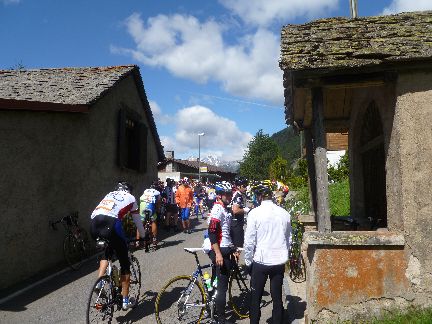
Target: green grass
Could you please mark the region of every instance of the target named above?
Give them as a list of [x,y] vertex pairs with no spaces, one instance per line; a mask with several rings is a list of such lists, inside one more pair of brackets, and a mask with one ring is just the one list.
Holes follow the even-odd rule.
[[349,181],[350,180],[346,179],[339,182],[334,183],[329,185],[329,199],[330,211],[331,215],[340,216],[346,216],[350,215],[350,196]]
[[405,312],[401,312],[399,311],[388,314],[383,317],[379,319],[376,319],[370,323],[375,324],[427,324],[432,323],[432,308],[419,309],[414,307]]

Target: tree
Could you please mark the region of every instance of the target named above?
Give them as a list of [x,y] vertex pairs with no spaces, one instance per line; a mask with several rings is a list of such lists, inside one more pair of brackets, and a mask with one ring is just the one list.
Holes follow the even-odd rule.
[[240,164],[240,175],[255,180],[260,180],[269,179],[269,167],[273,160],[280,155],[279,149],[275,141],[270,138],[268,134],[263,134],[263,130],[259,130],[254,137],[248,144],[247,150]]
[[277,156],[275,160],[272,161],[269,167],[269,171],[270,179],[278,180],[284,183],[288,180],[289,172],[289,170],[288,161],[281,157],[282,156]]

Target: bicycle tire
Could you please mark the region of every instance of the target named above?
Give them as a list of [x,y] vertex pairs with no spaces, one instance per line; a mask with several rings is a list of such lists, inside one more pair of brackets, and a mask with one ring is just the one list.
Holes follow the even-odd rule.
[[135,299],[137,305],[139,301],[141,289],[141,272],[139,262],[137,258],[135,256],[131,255],[130,259],[131,267],[130,283],[129,292],[129,297]]
[[67,234],[65,237],[63,244],[63,250],[66,261],[70,267],[74,270],[78,270],[81,265],[82,262],[84,257],[84,253],[80,244],[73,234]]
[[289,276],[292,281],[296,283],[300,283],[306,281],[306,271],[304,259],[302,254],[298,254],[300,255],[296,258],[290,258],[289,263]]
[[249,317],[249,311],[251,298],[250,281],[250,277],[246,275],[242,275],[239,269],[236,269],[231,272],[228,289],[229,293],[229,301],[234,312],[240,319],[244,319]]
[[[110,276],[104,276],[97,279],[91,290],[87,306],[86,316],[86,320],[87,324],[94,323],[111,323],[113,315],[114,309],[114,303],[113,284]],[[100,289],[97,289],[100,282]]]
[[[202,285],[199,281],[195,281],[194,285],[189,293],[185,294],[190,286],[194,282],[192,276],[182,275],[173,278],[165,284],[161,291],[158,294],[155,303],[155,315],[157,324],[180,323],[200,323],[204,314],[206,306],[206,295]],[[188,302],[192,296],[193,303],[200,303],[201,307],[197,306],[193,307],[185,308],[183,299],[186,298]],[[191,314],[190,310],[198,310],[197,314]],[[189,312],[190,317],[187,316]]]

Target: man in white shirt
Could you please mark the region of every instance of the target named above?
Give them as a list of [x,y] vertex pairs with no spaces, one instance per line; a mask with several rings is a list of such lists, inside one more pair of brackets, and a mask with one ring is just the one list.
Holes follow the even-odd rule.
[[271,294],[273,302],[272,323],[277,324],[283,323],[283,314],[282,289],[285,265],[288,259],[288,252],[290,244],[291,227],[290,220],[290,214],[284,209],[273,203],[272,198],[272,189],[268,186],[264,184],[256,189],[259,199],[262,199],[261,205],[249,212],[244,244],[245,256],[245,263],[251,273],[251,287],[252,293],[251,297],[250,318],[250,324],[260,324],[260,305],[265,285],[268,277],[270,278]]

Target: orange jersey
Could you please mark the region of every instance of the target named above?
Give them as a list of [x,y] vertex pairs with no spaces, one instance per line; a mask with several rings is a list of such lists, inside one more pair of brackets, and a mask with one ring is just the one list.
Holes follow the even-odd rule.
[[175,199],[180,208],[189,208],[192,206],[193,198],[193,192],[191,188],[183,185],[182,185],[177,189]]

